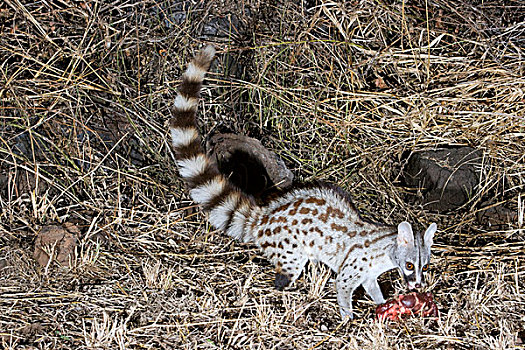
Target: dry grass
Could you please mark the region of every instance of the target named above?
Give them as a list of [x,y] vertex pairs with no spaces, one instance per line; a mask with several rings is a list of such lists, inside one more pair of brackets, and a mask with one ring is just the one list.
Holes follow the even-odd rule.
[[[109,2],[7,0],[0,7],[0,101],[1,105],[0,154],[0,343],[7,348],[162,348],[193,349],[226,348],[288,349],[505,349],[522,347],[525,336],[525,251],[523,227],[525,176],[525,10],[521,1],[352,1],[348,2],[282,1],[189,1],[136,0]],[[181,69],[199,45],[214,42],[221,56],[207,84],[201,116],[204,131],[226,130],[255,136],[282,157],[297,176],[306,181],[315,178],[335,182],[347,189],[366,216],[393,224],[404,219],[423,224],[436,220],[440,229],[431,274],[431,288],[442,312],[438,320],[411,319],[399,324],[382,324],[373,320],[371,302],[360,296],[357,320],[340,323],[331,276],[323,267],[312,265],[291,291],[274,291],[272,267],[251,246],[232,241],[210,228],[200,213],[193,210],[177,177],[165,130]],[[440,144],[473,146],[484,153],[479,187],[465,206],[449,214],[434,214],[409,201],[408,191],[399,181],[403,152],[433,149]],[[73,221],[81,230],[77,259],[72,268],[40,268],[31,257],[36,234],[43,225]],[[518,219],[495,229],[476,222],[476,213],[488,197],[518,213]],[[402,285],[394,272],[384,278],[398,293]]]

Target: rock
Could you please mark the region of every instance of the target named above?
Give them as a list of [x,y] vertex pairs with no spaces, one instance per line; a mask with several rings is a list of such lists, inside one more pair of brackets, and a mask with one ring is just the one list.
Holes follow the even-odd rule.
[[43,227],[39,233],[35,242],[35,246],[33,256],[40,266],[43,267],[47,266],[51,255],[52,255],[54,261],[58,262],[62,266],[72,266],[76,257],[75,250],[80,232],[77,227],[70,223],[65,223],[63,226],[51,225]]
[[482,153],[474,148],[468,147],[458,147],[456,148],[447,148],[434,151],[427,151],[410,154],[405,167],[403,173],[404,180],[407,186],[416,188],[421,190],[422,199],[422,203],[427,209],[441,212],[456,209],[466,203],[473,195],[479,183],[479,169],[481,162]]
[[208,142],[207,149],[210,150],[212,159],[216,160],[221,172],[230,178],[233,183],[244,191],[258,198],[273,190],[280,190],[285,189],[291,186],[293,181],[294,176],[281,159],[274,153],[265,148],[260,141],[246,136],[233,134],[215,134]]

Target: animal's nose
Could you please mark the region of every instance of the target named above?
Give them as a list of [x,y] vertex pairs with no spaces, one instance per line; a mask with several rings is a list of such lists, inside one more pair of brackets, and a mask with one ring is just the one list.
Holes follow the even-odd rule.
[[415,286],[415,288],[418,288],[416,289],[421,288],[421,284],[420,283],[416,283]]

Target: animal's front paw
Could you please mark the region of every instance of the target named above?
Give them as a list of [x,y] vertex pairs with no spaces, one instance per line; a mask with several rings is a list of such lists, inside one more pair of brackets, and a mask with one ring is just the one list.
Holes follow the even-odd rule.
[[352,320],[353,318],[353,312],[351,310],[344,308],[341,307],[340,309],[340,313],[343,320],[349,319]]

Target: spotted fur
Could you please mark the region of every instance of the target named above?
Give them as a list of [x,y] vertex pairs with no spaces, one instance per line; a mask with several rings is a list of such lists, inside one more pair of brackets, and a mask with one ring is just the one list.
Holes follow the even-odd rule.
[[253,198],[237,188],[219,171],[217,166],[206,154],[201,145],[202,141],[196,123],[196,113],[200,91],[204,77],[211,64],[215,54],[214,47],[208,46],[196,55],[182,76],[182,81],[174,105],[174,116],[170,123],[172,143],[180,175],[188,185],[191,198],[207,212],[210,223],[235,239],[255,243],[276,267],[275,287],[281,290],[298,278],[308,261],[320,261],[336,272],[337,298],[342,316],[352,316],[352,294],[357,286],[362,285],[375,303],[383,303],[384,299],[376,278],[385,271],[398,268],[410,289],[424,285],[423,272],[430,262],[430,249],[436,225],[432,224],[423,235],[414,235],[409,223],[403,222],[396,228],[363,220],[353,205],[348,195],[337,186],[319,185],[295,189],[274,199],[266,206],[258,206]]

